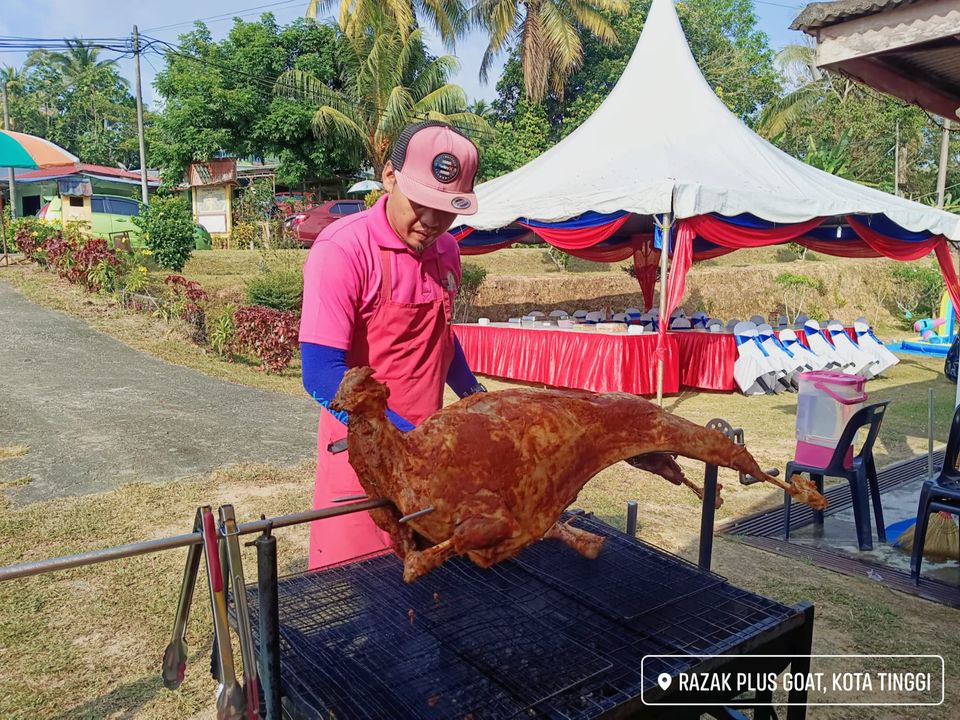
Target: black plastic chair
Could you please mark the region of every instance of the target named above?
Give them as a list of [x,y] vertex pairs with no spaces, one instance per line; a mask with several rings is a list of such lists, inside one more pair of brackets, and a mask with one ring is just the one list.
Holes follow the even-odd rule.
[[923,551],[930,513],[941,511],[960,516],[960,470],[956,468],[958,452],[960,452],[960,408],[957,408],[953,417],[943,465],[938,476],[924,482],[920,492],[911,561],[911,576],[915,586],[919,583]]
[[[881,542],[887,542],[876,469],[873,457],[873,447],[879,432],[884,414],[889,400],[862,408],[851,417],[827,466],[822,468],[804,464],[793,461],[787,464],[785,480],[789,480],[795,473],[808,473],[820,492],[823,493],[823,480],[825,476],[846,478],[849,482],[858,540],[859,550],[873,550],[869,505],[872,498],[878,536]],[[843,463],[859,429],[869,427],[865,441],[848,467]],[[791,508],[791,496],[785,492],[784,511],[784,538],[789,541]],[[822,526],[824,517],[822,511],[814,511],[814,521]]]

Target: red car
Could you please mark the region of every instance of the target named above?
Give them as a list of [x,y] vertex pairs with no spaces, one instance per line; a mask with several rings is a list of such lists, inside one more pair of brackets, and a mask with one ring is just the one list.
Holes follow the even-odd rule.
[[333,222],[347,215],[353,214],[365,210],[365,203],[361,200],[329,200],[315,207],[298,213],[288,218],[285,222],[285,226],[292,231],[302,246],[308,247],[312,245],[321,231]]
[[317,199],[315,194],[310,192],[277,192],[274,197],[274,202],[277,215],[285,218],[313,207],[317,205]]

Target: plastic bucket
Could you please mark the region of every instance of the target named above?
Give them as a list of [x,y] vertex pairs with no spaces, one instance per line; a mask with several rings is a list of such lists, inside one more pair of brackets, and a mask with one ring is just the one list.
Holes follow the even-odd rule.
[[868,397],[864,389],[866,381],[863,377],[828,371],[811,371],[800,374],[799,381],[798,405],[796,429],[797,448],[795,457],[798,462],[820,467],[827,465],[850,418],[862,408]]

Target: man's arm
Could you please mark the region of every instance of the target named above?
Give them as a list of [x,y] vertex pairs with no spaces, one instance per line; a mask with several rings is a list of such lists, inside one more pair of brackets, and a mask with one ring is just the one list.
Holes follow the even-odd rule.
[[446,384],[461,398],[480,392],[485,392],[486,388],[478,382],[470,368],[458,339],[454,336],[454,356],[446,377]]
[[[346,351],[313,343],[301,342],[302,368],[302,379],[305,390],[322,406],[346,425],[347,413],[343,411],[335,411],[330,409],[330,402],[335,395],[348,368],[346,361]],[[388,408],[387,413],[388,418],[399,430],[406,432],[413,429],[414,425]]]

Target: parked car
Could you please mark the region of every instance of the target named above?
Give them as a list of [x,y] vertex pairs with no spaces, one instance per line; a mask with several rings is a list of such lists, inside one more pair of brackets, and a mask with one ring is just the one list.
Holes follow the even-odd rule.
[[[132,217],[139,214],[139,202],[129,197],[106,195],[93,195],[91,199],[91,233],[95,236],[109,241],[125,233],[132,247],[142,246],[140,239],[141,231],[132,221]],[[43,205],[37,213],[37,217],[49,220],[60,220],[62,216],[62,198],[56,195]],[[212,244],[209,233],[201,225],[195,225],[194,230],[195,249],[210,249]]]
[[285,225],[303,246],[308,247],[312,245],[321,231],[333,222],[345,216],[359,212],[365,209],[365,203],[361,200],[329,200],[312,209],[294,214],[285,221]]

